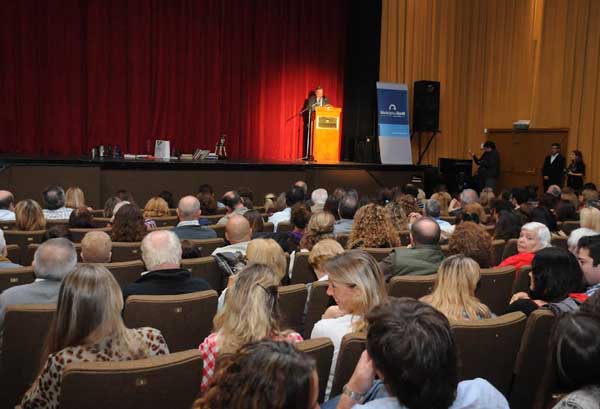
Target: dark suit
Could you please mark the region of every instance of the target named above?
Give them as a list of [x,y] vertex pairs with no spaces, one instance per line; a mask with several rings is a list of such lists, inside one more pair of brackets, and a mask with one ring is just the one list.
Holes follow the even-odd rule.
[[210,290],[211,286],[204,279],[192,277],[190,272],[184,268],[151,271],[137,279],[135,282],[127,284],[123,289],[123,296],[124,300],[131,295],[178,295],[201,291]]
[[306,151],[306,144],[308,133],[309,125],[309,110],[310,112],[311,122],[314,117],[314,111],[317,106],[324,106],[329,104],[329,99],[324,95],[321,100],[317,101],[316,97],[313,93],[309,98],[305,100],[303,108],[303,119],[304,123],[303,142],[303,152],[305,157],[309,154]]
[[559,153],[555,159],[551,163],[551,155],[546,156],[543,166],[542,173],[543,176],[547,176],[549,178],[543,180],[544,190],[546,191],[550,185],[557,185],[562,187],[564,183],[564,172],[566,165],[566,161],[564,156]]
[[497,150],[492,150],[488,152],[484,152],[480,159],[473,155],[473,160],[479,167],[477,173],[478,180],[480,189],[487,187],[495,189],[497,180],[500,175],[500,158]]
[[190,240],[194,240],[216,238],[217,236],[216,232],[211,228],[205,226],[195,225],[187,225],[175,227],[171,230],[179,237],[180,240],[184,240],[186,239]]

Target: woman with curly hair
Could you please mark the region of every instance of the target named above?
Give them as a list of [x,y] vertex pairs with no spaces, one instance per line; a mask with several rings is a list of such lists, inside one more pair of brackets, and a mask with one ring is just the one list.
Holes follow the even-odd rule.
[[418,204],[417,198],[409,194],[400,194],[394,199],[399,202],[407,215],[409,215],[412,213],[421,213],[421,210]]
[[364,248],[383,248],[396,247],[400,246],[400,241],[398,231],[396,231],[389,212],[384,208],[375,204],[369,204],[360,208],[356,213],[352,229],[349,235],[347,249]]
[[300,241],[299,245],[301,249],[310,251],[316,243],[323,239],[334,238],[334,230],[335,218],[331,213],[322,211],[313,214],[310,219],[306,228],[306,230]]
[[409,222],[408,215],[402,205],[399,201],[394,200],[386,205],[385,208],[389,213],[391,217],[392,222],[397,232],[398,231],[404,231],[408,230],[408,226]]
[[467,221],[456,226],[453,233],[449,239],[449,248],[450,254],[457,254],[461,253],[467,257],[471,258],[477,262],[481,268],[488,268],[493,265],[492,256],[492,238],[482,226],[471,221]]
[[143,239],[147,232],[142,213],[140,209],[136,205],[130,204],[125,204],[119,208],[114,216],[114,221],[112,224],[111,238],[113,242],[139,242]]
[[193,409],[219,409],[242,408],[286,409],[313,409],[318,407],[318,378],[315,361],[311,357],[300,352],[292,345],[286,342],[276,341],[263,341],[246,344],[236,353],[225,358],[221,361],[214,380],[204,396],[194,403]]

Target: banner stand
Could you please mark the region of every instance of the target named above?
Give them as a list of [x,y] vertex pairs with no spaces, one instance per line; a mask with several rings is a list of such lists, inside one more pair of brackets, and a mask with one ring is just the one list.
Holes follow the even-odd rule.
[[408,107],[408,88],[406,84],[377,82],[378,129],[379,131],[379,141],[381,161],[382,164],[412,164],[412,152],[410,138]]

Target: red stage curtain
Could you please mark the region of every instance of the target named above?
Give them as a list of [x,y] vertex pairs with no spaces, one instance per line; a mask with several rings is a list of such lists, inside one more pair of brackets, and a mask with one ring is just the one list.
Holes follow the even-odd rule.
[[346,13],[344,0],[312,0],[292,1],[270,0],[12,0],[3,2],[0,13],[0,152],[33,154],[80,154],[99,144],[119,144],[124,152],[146,153],[148,140],[170,139],[178,151],[190,152],[197,147],[213,150],[220,132],[227,132],[230,157],[236,158],[273,159],[289,160],[301,156],[301,118],[295,117],[310,89],[320,83],[333,105],[342,105]]

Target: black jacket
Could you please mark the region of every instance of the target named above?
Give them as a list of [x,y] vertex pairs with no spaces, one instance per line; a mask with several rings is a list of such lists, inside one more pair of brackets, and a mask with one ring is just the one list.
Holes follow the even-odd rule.
[[479,167],[477,172],[480,178],[498,178],[500,175],[500,158],[498,153],[495,149],[488,152],[484,152],[482,156],[478,159],[474,154],[473,156],[473,160]]
[[131,295],[178,295],[201,291],[210,290],[211,286],[204,279],[192,277],[190,272],[184,268],[151,271],[142,276],[132,283],[126,285],[123,289],[123,296],[124,300]]
[[545,182],[548,186],[555,184],[561,186],[563,185],[564,177],[564,172],[566,165],[566,161],[564,156],[559,153],[553,162],[551,162],[551,156],[549,155],[545,157],[542,173],[543,176],[548,176],[549,179]]

